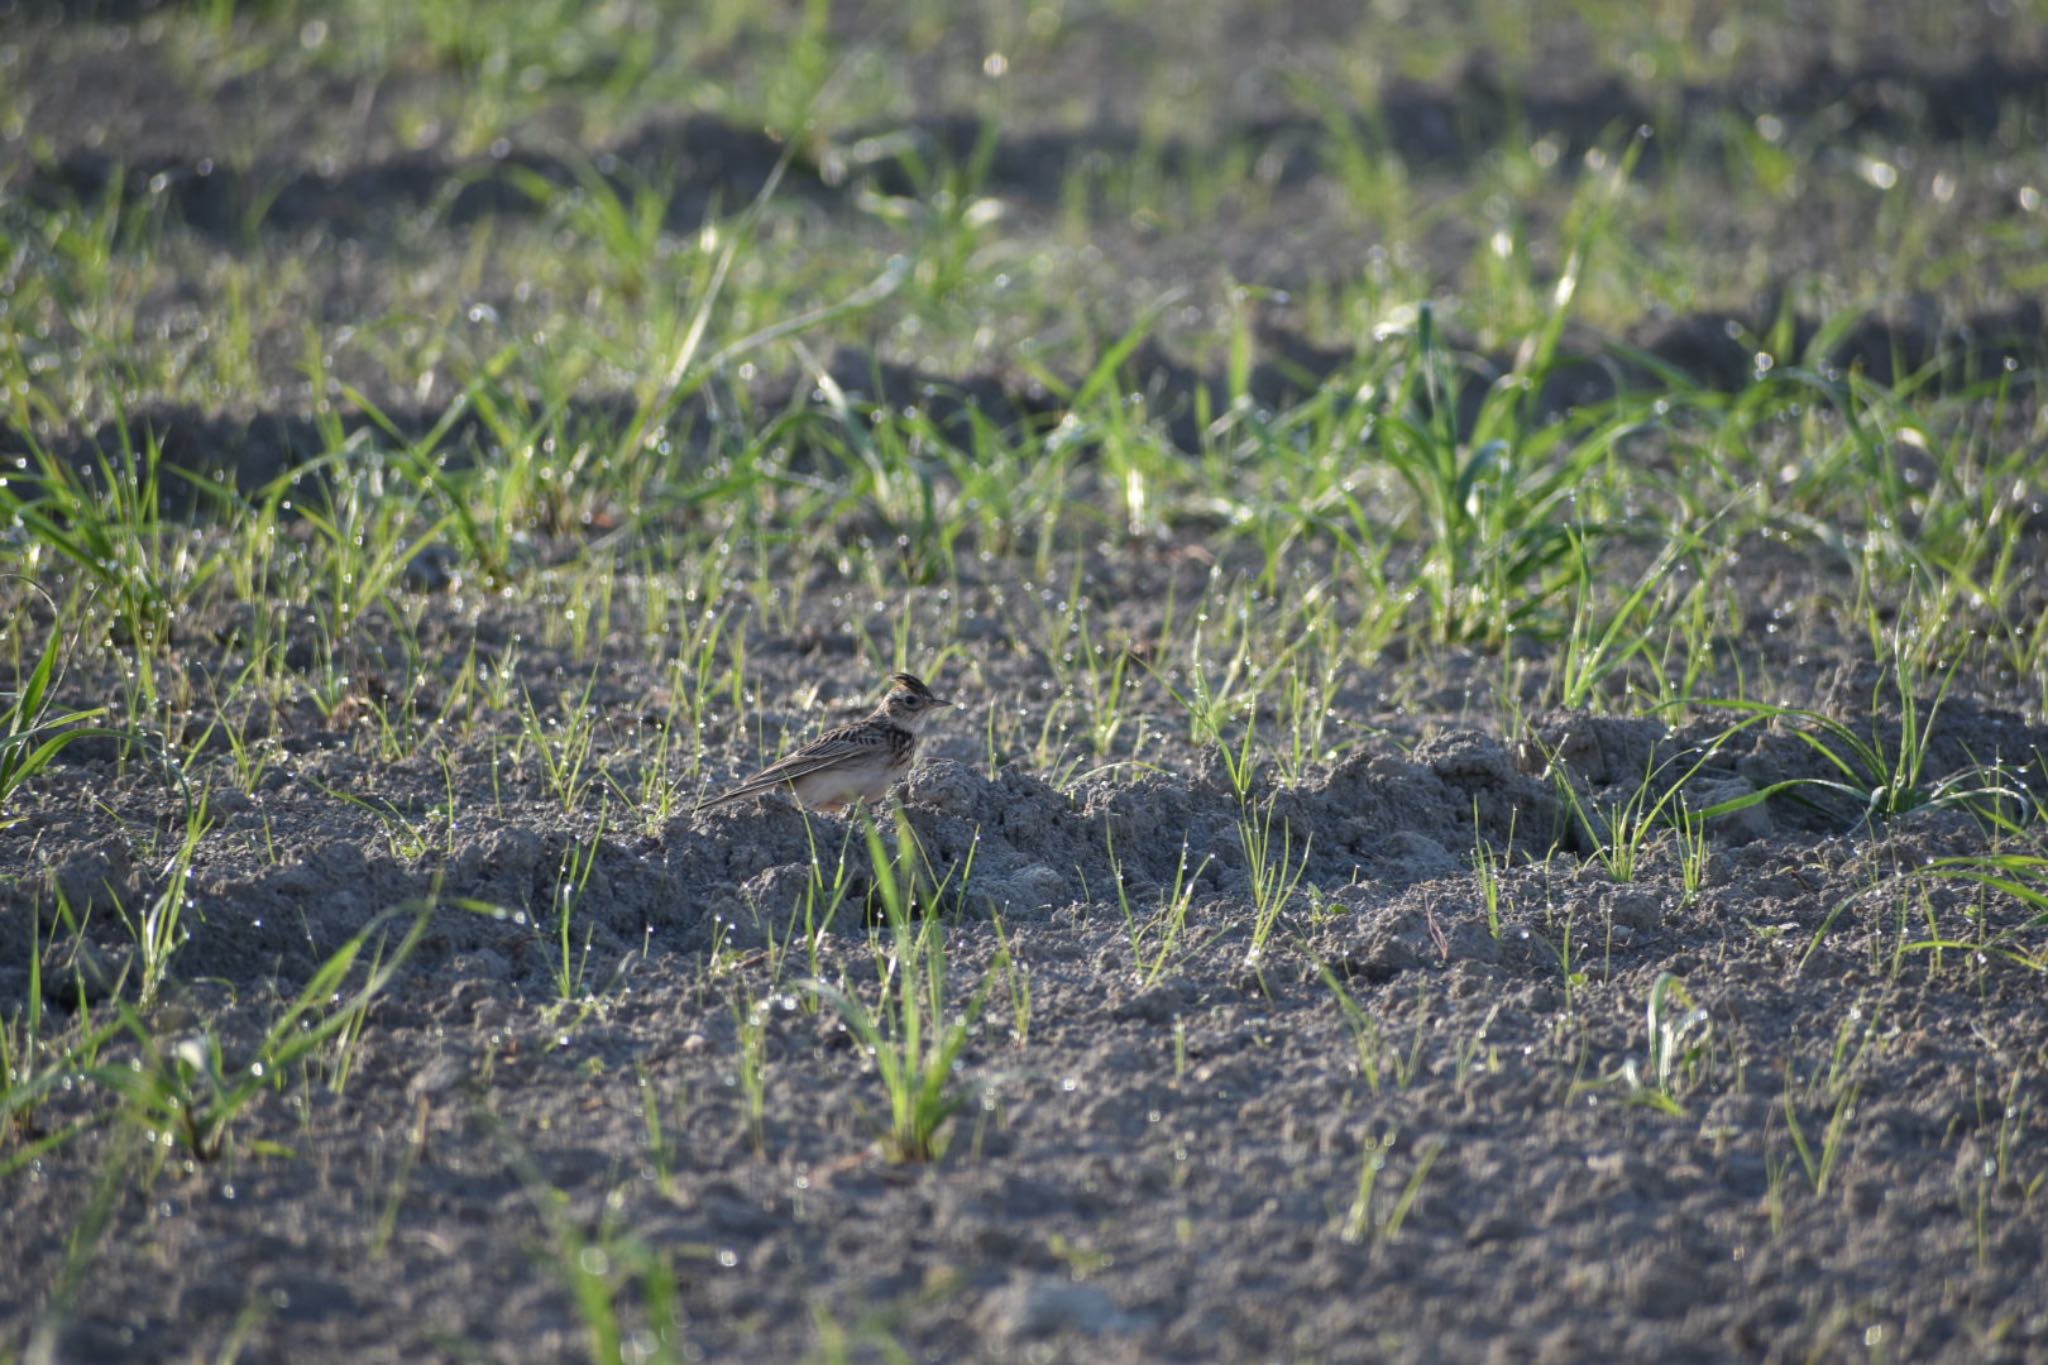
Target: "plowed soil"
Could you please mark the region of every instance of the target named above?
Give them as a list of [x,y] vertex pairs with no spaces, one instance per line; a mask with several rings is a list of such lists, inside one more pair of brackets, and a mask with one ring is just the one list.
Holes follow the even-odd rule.
[[[1888,818],[1801,779],[1864,784],[1782,725],[1540,714],[1509,730],[1499,659],[1456,651],[1359,670],[1333,705],[1346,756],[1236,785],[1214,751],[1169,738],[1145,766],[1048,773],[993,738],[997,716],[1042,723],[1057,672],[1019,627],[1025,568],[996,561],[882,607],[861,590],[807,595],[793,628],[753,633],[745,705],[712,704],[696,780],[652,739],[680,684],[662,641],[646,639],[629,575],[588,653],[572,652],[543,609],[421,571],[408,650],[366,631],[354,670],[365,696],[405,695],[411,723],[430,728],[462,669],[511,669],[506,710],[407,759],[385,758],[368,707],[280,709],[249,728],[276,756],[249,792],[199,701],[182,736],[217,773],[157,1036],[215,1038],[234,1065],[327,959],[382,912],[435,902],[423,935],[367,1019],[347,1077],[261,1095],[209,1161],[166,1143],[163,1169],[103,1196],[103,1172],[148,1168],[129,1125],[97,1123],[0,1182],[0,1356],[60,1360],[573,1360],[593,1350],[571,1263],[613,1288],[631,1358],[1018,1360],[2048,1360],[2045,929],[2026,904],[1929,870],[2000,846],[1980,815],[1941,799]],[[958,641],[927,672],[953,700],[879,836],[913,834],[938,878],[952,1003],[975,1013],[939,1160],[893,1163],[877,1141],[889,1113],[874,1061],[807,980],[838,979],[877,999],[874,877],[863,825],[768,798],[691,816],[690,800],[875,699],[856,633],[887,633],[895,611]],[[188,794],[133,749],[80,742],[16,801],[0,840],[0,1016],[14,1014],[67,909],[87,930],[45,961],[41,984],[54,1020],[114,1007],[107,984],[138,967],[125,919],[161,892]],[[93,194],[116,176],[166,176],[192,232],[229,232],[248,186],[282,187],[268,231],[352,231],[359,217],[438,193],[463,166],[391,152],[372,117],[357,165],[191,168],[233,108],[186,106],[139,42],[94,57],[97,138],[8,161],[12,194]],[[2048,790],[2032,681],[1964,671],[1903,698],[1855,640],[1793,635],[1759,619],[1735,664],[1892,754],[1931,732],[1920,784]],[[1690,91],[1687,100],[1798,109],[1825,68],[1854,127],[1939,105],[1930,135],[1968,144],[2002,105],[2048,86],[1989,36],[1978,66],[1850,71],[1789,63],[1767,91]],[[1186,537],[1059,564],[1103,623],[1141,640],[1213,573]],[[268,412],[150,411],[170,459],[272,473],[310,438],[312,416],[284,397]],[[1935,312],[1866,336],[1870,362],[2041,345],[2039,309]],[[565,816],[557,773],[498,761],[526,708],[594,727],[586,780],[622,793],[605,821]],[[1772,794],[1705,822],[1701,876],[1662,833],[1631,872],[1595,856],[1631,793],[1681,786],[1692,810]],[[706,126],[678,222],[751,192],[778,153],[765,137]],[[1742,381],[1715,320],[1646,319],[1636,341],[1709,384]],[[1419,164],[1460,107],[1495,116],[1476,84],[1390,94],[1392,133]],[[1758,602],[1852,591],[1827,562],[1761,546],[1738,571]],[[1644,117],[1628,91],[1573,86],[1561,60],[1548,122],[1582,138]],[[246,642],[226,616],[178,621],[175,655],[190,679],[230,675]],[[996,162],[999,185],[1020,199],[1078,151],[1024,131]],[[1265,812],[1294,884],[1265,928],[1245,812]],[[1051,410],[1026,379],[990,372],[949,388],[1007,420]],[[1259,278],[1285,278],[1289,246],[1247,236],[1206,244]],[[1131,723],[1187,734],[1165,686],[1133,669]],[[20,1142],[104,1112],[104,1095],[58,1089]],[[812,958],[803,916],[839,869],[847,878]],[[112,417],[86,412],[55,444],[106,449]],[[334,93],[258,91],[310,127]],[[66,1284],[82,1224],[111,1219],[80,1284]],[[61,145],[77,111],[56,93],[60,69],[37,120]],[[83,667],[64,679],[72,701],[108,696],[119,679]],[[521,211],[483,186],[447,222]],[[1318,377],[1305,352],[1264,396],[1280,402]],[[1190,394],[1209,380],[1160,354],[1156,374]],[[1535,696],[1550,664],[1534,659],[1515,685]],[[674,1325],[650,1331],[670,1274]],[[1077,49],[1073,78],[1115,80]],[[1305,197],[1296,247],[1320,231]]]

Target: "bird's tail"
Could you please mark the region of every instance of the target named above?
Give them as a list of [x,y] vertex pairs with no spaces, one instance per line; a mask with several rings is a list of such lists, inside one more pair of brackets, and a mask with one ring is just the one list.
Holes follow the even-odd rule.
[[694,815],[759,794],[770,789],[772,784],[748,783],[701,800],[691,807],[690,813]]

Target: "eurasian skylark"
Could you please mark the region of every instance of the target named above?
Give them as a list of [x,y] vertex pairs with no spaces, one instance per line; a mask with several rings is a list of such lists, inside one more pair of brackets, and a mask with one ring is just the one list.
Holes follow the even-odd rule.
[[953,704],[935,695],[915,674],[893,673],[889,690],[873,712],[861,720],[825,733],[731,789],[696,804],[693,814],[733,801],[779,789],[788,789],[802,806],[831,810],[853,803],[879,800],[912,767],[919,731],[937,710]]

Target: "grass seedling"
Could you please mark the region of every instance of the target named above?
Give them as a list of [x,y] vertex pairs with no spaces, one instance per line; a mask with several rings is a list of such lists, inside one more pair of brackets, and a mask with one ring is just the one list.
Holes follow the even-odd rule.
[[572,921],[589,886],[603,842],[609,807],[600,814],[596,829],[588,840],[572,840],[564,853],[553,898],[555,902],[558,956],[555,975],[558,1002],[565,1005],[581,996],[594,925],[587,926],[580,956],[575,953],[572,944]]
[[765,1126],[766,1062],[767,1027],[780,998],[772,993],[755,1000],[738,992],[730,1002],[739,1052],[738,1079],[749,1136],[757,1158],[766,1158]]
[[0,1022],[0,1112],[4,1112],[17,1136],[32,1130],[38,1092],[35,1085],[40,1052],[48,1050],[43,1034],[42,948],[39,913],[29,913],[30,944],[28,992],[22,1006]]
[[[1148,663],[1149,670],[1189,717],[1191,742],[1200,748],[1214,747],[1221,758],[1235,795],[1241,804],[1247,801],[1257,773],[1256,716],[1255,702],[1270,682],[1286,673],[1300,642],[1265,652],[1253,638],[1252,612],[1234,613],[1238,628],[1231,642],[1231,654],[1217,678],[1211,679],[1207,662],[1208,634],[1199,623],[1190,650],[1189,682],[1185,691],[1175,686],[1162,669]],[[1234,748],[1223,735],[1232,718],[1243,713],[1246,727]],[[1198,622],[1208,620],[1208,611],[1198,613]]]
[[1683,753],[1647,758],[1643,777],[1620,802],[1600,807],[1593,806],[1566,765],[1552,756],[1549,768],[1563,807],[1593,846],[1593,856],[1617,884],[1634,882],[1642,870],[1653,839],[1660,830],[1673,828],[1682,849],[1692,827],[1703,832],[1706,821],[1744,810],[1798,784],[1792,780],[1726,800],[1694,813],[1685,804],[1684,789],[1736,735],[1763,718],[1752,715],[1699,748],[1691,764],[1670,781],[1663,780],[1687,755]]
[[1628,595],[1609,612],[1604,626],[1596,624],[1595,587],[1599,576],[1582,533],[1569,531],[1573,575],[1577,582],[1575,610],[1565,637],[1565,653],[1558,673],[1559,705],[1568,709],[1583,709],[1596,701],[1607,678],[1650,650],[1649,618],[1653,616],[1658,594],[1683,559],[1700,544],[1697,535],[1685,534],[1671,541],[1640,577]]
[[1558,964],[1565,998],[1564,1014],[1568,1018],[1574,1014],[1575,993],[1591,980],[1581,964],[1575,934],[1578,904],[1575,899],[1564,915],[1558,942],[1554,944],[1540,937],[1536,940],[1548,947]]
[[[1960,805],[1973,810],[1997,807],[2013,795],[1993,769],[1975,768],[1937,781],[1927,778],[1927,760],[1936,720],[1958,664],[1952,664],[1931,704],[1924,711],[1916,695],[1918,675],[1902,653],[1896,653],[1893,668],[1900,708],[1900,736],[1895,747],[1885,741],[1874,722],[1867,734],[1836,718],[1810,710],[1739,700],[1704,701],[1697,703],[1744,712],[1752,719],[1788,722],[1790,733],[1823,759],[1839,777],[1797,779],[1774,787],[1772,791],[1802,788],[1838,795],[1855,804],[1866,821],[1884,821],[1928,805]],[[1882,682],[1879,695],[1873,697],[1872,713],[1877,715],[1882,699]]]
[[850,828],[833,861],[829,877],[817,843],[815,826],[806,814],[805,825],[809,854],[809,875],[805,885],[801,907],[803,918],[803,937],[810,978],[821,978],[825,940],[853,888],[854,876],[849,857],[854,833]]
[[1343,1240],[1357,1244],[1372,1232],[1372,1193],[1380,1181],[1380,1171],[1386,1170],[1386,1149],[1393,1145],[1393,1133],[1383,1138],[1366,1138],[1366,1151],[1358,1163],[1358,1193],[1352,1196],[1352,1208],[1343,1218]]
[[149,1165],[151,1177],[162,1159],[151,1150],[147,1132],[133,1125],[122,1125],[115,1133],[84,1207],[69,1236],[63,1265],[29,1345],[28,1359],[59,1359],[58,1338],[121,1204],[134,1185],[135,1171]]
[[1245,966],[1261,977],[1267,946],[1283,911],[1292,900],[1307,870],[1311,840],[1306,840],[1298,861],[1292,853],[1292,830],[1283,822],[1281,841],[1276,851],[1272,839],[1273,805],[1269,802],[1261,815],[1248,806],[1241,811],[1237,827],[1250,875],[1254,918],[1251,941],[1245,957]]
[[1478,802],[1475,797],[1473,807],[1475,838],[1472,853],[1472,862],[1486,914],[1486,920],[1490,936],[1498,942],[1502,936],[1501,902],[1502,898],[1501,859],[1487,843],[1481,830]]
[[1213,860],[1213,855],[1206,856],[1190,873],[1190,848],[1184,840],[1171,887],[1162,892],[1160,906],[1141,922],[1131,902],[1122,866],[1109,835],[1109,855],[1120,910],[1126,926],[1135,971],[1143,985],[1150,986],[1183,957],[1181,945],[1197,884]]
[[579,813],[595,781],[592,757],[599,711],[590,704],[598,677],[594,669],[580,697],[572,704],[565,704],[560,718],[542,720],[529,695],[523,699],[523,738],[540,758],[548,788],[566,815]]
[[1788,1062],[1782,1099],[1782,1110],[1797,1156],[1811,1183],[1816,1197],[1824,1195],[1840,1159],[1859,1093],[1858,1087],[1852,1085],[1841,1089],[1835,1101],[1817,1151],[1812,1146],[1798,1116],[1792,1070]]
[[400,1214],[414,1174],[427,1149],[431,1108],[430,1100],[424,1095],[419,1098],[411,1135],[405,1146],[398,1170],[393,1177],[384,1207],[370,1241],[370,1254],[377,1257],[385,1254],[396,1232]]
[[213,825],[207,813],[205,795],[189,810],[184,835],[165,870],[163,887],[151,899],[138,918],[129,918],[116,903],[116,910],[135,939],[141,969],[140,996],[145,1007],[154,1002],[167,979],[170,958],[189,936],[182,921],[191,903],[186,893],[191,866],[200,844]]
[[0,1160],[0,1180],[104,1121],[105,1115],[83,1116],[50,1133],[39,1132],[36,1115],[44,1097],[74,1077],[97,1066],[101,1050],[119,1035],[124,1026],[119,1018],[97,1025],[80,981],[80,1011],[73,1040],[60,1046],[45,1036],[41,945],[36,916],[32,914],[29,991],[22,1008],[0,1023],[0,1123],[0,1137],[18,1141],[20,1146]]
[[35,471],[11,476],[36,492],[28,499],[0,483],[0,511],[25,530],[38,549],[65,560],[107,597],[119,629],[133,648],[138,686],[144,696],[154,700],[154,671],[161,646],[168,637],[174,606],[164,570],[175,563],[191,581],[204,581],[212,569],[183,561],[184,539],[162,516],[159,445],[153,436],[137,451],[125,421],[118,425],[121,445],[117,458],[102,457],[78,470],[30,439]]
[[107,714],[106,706],[57,713],[53,693],[58,681],[63,632],[54,622],[29,676],[8,695],[8,705],[0,713],[0,831],[20,821],[4,812],[18,790],[38,775],[71,744],[90,737],[131,739],[127,732],[87,723]]
[[[362,1018],[424,935],[435,906],[430,900],[413,909],[411,927],[388,957],[384,956],[385,925],[405,909],[382,913],[326,960],[271,1027],[248,1060],[230,1062],[218,1037],[211,1030],[164,1043],[134,1008],[121,1001],[114,1005],[124,1029],[140,1049],[139,1064],[118,1063],[95,1066],[86,1075],[122,1098],[126,1113],[153,1132],[164,1134],[198,1160],[210,1162],[222,1154],[230,1128],[265,1090],[281,1088],[288,1073],[336,1040],[360,1035]],[[343,994],[358,960],[374,939],[378,946],[360,985],[351,994]],[[285,1154],[271,1144],[258,1144],[257,1150]]]
[[[950,1010],[944,928],[936,913],[912,919],[920,898],[917,873],[892,856],[871,820],[864,825],[874,884],[884,914],[888,946],[881,950],[881,1004],[873,1011],[853,991],[822,981],[809,981],[809,989],[835,1008],[875,1063],[889,1103],[890,1119],[882,1150],[893,1162],[933,1161],[945,1151],[944,1129],[966,1100],[958,1088],[956,1070],[981,1013],[991,982],[987,978],[962,1011]],[[898,811],[898,849],[908,851],[918,846],[907,819]]]
[[2022,907],[2026,918],[1992,931],[1988,915],[1979,915],[1981,934],[1976,940],[1963,940],[1931,931],[1922,939],[1901,943],[1899,951],[1940,953],[1947,948],[1994,955],[2035,972],[2048,972],[2048,946],[2024,944],[2024,936],[2048,928],[2048,858],[2029,853],[1991,853],[1940,857],[1917,869],[1916,876],[1933,882],[1958,882],[1976,889],[1981,897],[2004,896]]
[[[1792,1061],[1786,1060],[1781,1105],[1794,1149],[1818,1196],[1824,1194],[1842,1155],[1863,1083],[1858,1079],[1868,1055],[1885,1040],[1883,1007],[1868,1011],[1860,1000],[1849,1009],[1835,1036],[1827,1068],[1804,1087],[1797,1085]],[[1817,1148],[1809,1139],[1798,1115],[1803,1090],[1806,1101],[1817,1099],[1828,1108],[1829,1118]]]
[[1015,950],[1010,936],[1001,917],[996,915],[994,923],[1000,947],[990,967],[991,975],[1000,975],[1005,984],[1011,1005],[1011,1037],[1017,1047],[1022,1048],[1029,1045],[1033,1011],[1033,991],[1031,970]]
[[1632,1057],[1624,1065],[1622,1077],[1632,1103],[1653,1107],[1675,1118],[1687,1113],[1677,1094],[1691,1085],[1702,1068],[1714,1033],[1709,1014],[1697,1005],[1679,977],[1664,971],[1654,980],[1646,1006],[1646,1066],[1640,1071]]
[[[736,1253],[704,1243],[668,1242],[657,1250],[622,1227],[614,1205],[607,1204],[593,1235],[586,1235],[580,1219],[572,1214],[568,1196],[547,1181],[532,1158],[494,1119],[489,1123],[548,1232],[547,1264],[562,1277],[584,1326],[590,1360],[604,1363],[688,1358],[681,1339],[685,1324],[675,1264],[678,1257],[732,1266]],[[635,1320],[645,1324],[641,1331],[630,1330]]]
[[1673,835],[1679,858],[1684,903],[1689,904],[1698,900],[1705,890],[1711,856],[1711,846],[1707,836],[1707,816],[1695,810],[1681,794],[1673,822]]
[[1415,1165],[1393,1206],[1383,1218],[1376,1215],[1375,1200],[1378,1184],[1398,1135],[1391,1130],[1379,1138],[1367,1138],[1362,1156],[1358,1186],[1339,1233],[1346,1243],[1355,1244],[1369,1240],[1376,1246],[1384,1246],[1396,1239],[1445,1143],[1440,1138],[1427,1141],[1418,1148]]
[[1355,1068],[1375,1096],[1380,1093],[1383,1072],[1382,1061],[1384,1042],[1377,1020],[1359,1006],[1327,963],[1318,963],[1319,974],[1337,1000],[1352,1034],[1356,1051]]
[[643,1064],[636,1062],[636,1073],[641,1093],[646,1137],[645,1146],[658,1189],[665,1198],[675,1199],[677,1187],[674,1173],[675,1149],[667,1131],[663,1111],[663,1096]]

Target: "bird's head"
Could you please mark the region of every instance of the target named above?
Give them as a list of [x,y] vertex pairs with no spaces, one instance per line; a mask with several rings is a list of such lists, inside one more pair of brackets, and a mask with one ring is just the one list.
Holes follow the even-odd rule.
[[880,711],[894,722],[914,731],[939,709],[951,706],[951,702],[935,695],[923,681],[914,675],[900,672],[891,676],[889,690],[881,702]]

